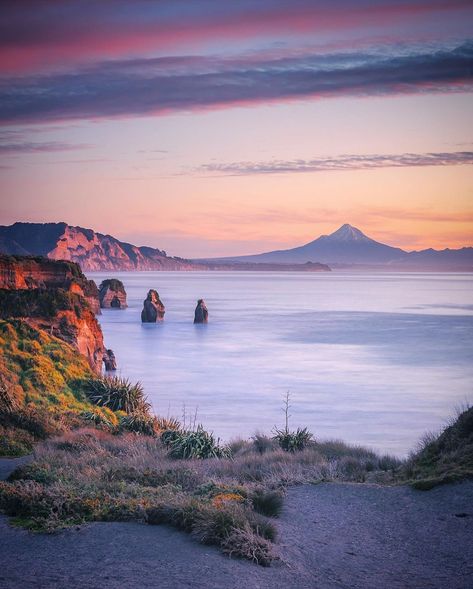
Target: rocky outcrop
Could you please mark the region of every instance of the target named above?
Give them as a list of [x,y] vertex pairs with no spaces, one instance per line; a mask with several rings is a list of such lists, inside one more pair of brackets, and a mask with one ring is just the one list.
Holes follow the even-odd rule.
[[115,371],[117,368],[116,358],[114,353],[112,349],[107,349],[104,351],[103,360],[106,372],[111,371]]
[[8,256],[0,254],[0,288],[12,290],[51,289],[60,288],[77,294],[85,298],[95,315],[100,313],[99,292],[94,280],[88,280],[77,265],[69,262],[48,260],[47,258],[36,256]]
[[117,279],[106,279],[100,284],[99,291],[100,304],[101,308],[106,308],[125,309],[127,306],[126,292],[123,283]]
[[16,223],[10,226],[0,226],[0,251],[6,254],[18,254],[41,255],[54,260],[65,260],[78,263],[84,271],[107,270],[184,270],[205,269],[204,265],[180,258],[168,256],[165,251],[149,247],[139,247],[119,240],[111,236],[98,233],[90,229],[72,226],[65,223]]
[[165,307],[161,300],[160,300],[158,292],[154,289],[150,289],[148,293],[147,297],[144,301],[143,305],[143,309],[141,315],[141,319],[143,323],[153,323],[161,321],[164,319]]
[[195,310],[194,319],[194,324],[198,324],[207,323],[208,321],[208,310],[203,299],[199,299]]
[[101,373],[104,350],[103,334],[94,313],[99,310],[98,290],[95,283],[86,279],[77,265],[69,262],[54,261],[42,258],[0,256],[0,319],[20,318],[25,320],[33,327],[44,330],[74,347],[78,352],[86,357],[91,368],[97,373]]

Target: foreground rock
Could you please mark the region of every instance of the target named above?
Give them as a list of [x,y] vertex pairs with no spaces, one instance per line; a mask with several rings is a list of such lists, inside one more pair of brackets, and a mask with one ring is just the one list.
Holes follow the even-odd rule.
[[104,351],[103,360],[106,372],[111,371],[115,371],[117,368],[116,358],[114,353],[112,349],[107,349]]
[[199,299],[195,310],[194,320],[194,324],[197,324],[208,323],[208,310],[203,299]]
[[141,319],[143,323],[153,323],[161,321],[164,319],[165,307],[161,300],[160,300],[158,292],[154,289],[150,289],[148,293],[147,297],[144,301],[143,305],[143,309],[141,315]]
[[104,308],[126,309],[127,305],[127,295],[123,283],[117,279],[108,279],[101,282],[99,289],[100,307]]

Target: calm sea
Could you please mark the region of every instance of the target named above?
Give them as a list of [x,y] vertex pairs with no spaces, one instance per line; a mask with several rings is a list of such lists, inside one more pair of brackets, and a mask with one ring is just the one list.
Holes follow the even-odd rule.
[[[425,432],[439,430],[454,413],[456,408],[473,401],[473,274],[397,273],[271,273],[213,272],[203,273],[155,272],[107,273],[88,273],[99,284],[106,277],[117,277],[124,282],[130,307],[124,311],[106,309],[99,318],[107,346],[115,351],[121,375],[142,382],[156,413],[189,418],[197,412],[197,420],[224,440],[238,436],[249,437],[257,431],[269,433],[274,426],[283,424],[282,400],[287,390],[291,395],[290,427],[306,426],[319,438],[338,438],[402,456],[407,454]],[[166,307],[165,322],[156,325],[142,324],[140,318],[143,300],[149,288],[157,289]],[[193,326],[193,313],[198,298],[204,298],[209,310],[209,324]]]

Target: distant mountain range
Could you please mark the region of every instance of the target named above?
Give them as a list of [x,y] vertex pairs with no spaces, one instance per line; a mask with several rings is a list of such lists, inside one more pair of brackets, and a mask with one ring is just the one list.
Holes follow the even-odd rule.
[[331,271],[327,265],[317,263],[276,265],[269,263],[199,262],[168,256],[165,251],[145,246],[140,247],[120,241],[112,236],[98,233],[93,230],[61,223],[26,223],[18,222],[10,226],[0,226],[0,252],[4,254],[42,256],[55,260],[65,260],[78,263],[84,271],[113,270],[120,271],[143,270],[182,271],[195,270],[216,270],[263,271],[276,270],[310,272]]
[[293,263],[319,262],[335,266],[355,265],[372,266],[385,266],[402,269],[428,269],[473,271],[473,247],[466,247],[454,250],[450,249],[439,250],[429,249],[418,251],[410,252],[378,242],[370,238],[353,226],[346,224],[329,235],[324,235],[302,246],[284,250],[278,250],[260,254],[234,257],[221,260],[243,263],[273,263],[282,264]]
[[66,260],[78,263],[84,271],[109,270],[191,270],[196,268],[196,264],[188,260],[167,256],[165,251],[149,247],[139,247],[119,240],[111,236],[98,233],[92,230],[69,225],[65,223],[23,223],[19,222],[9,226],[0,226],[0,252],[13,255],[40,255],[56,260]]
[[105,270],[241,270],[254,271],[283,270],[312,272],[331,270],[327,267],[363,267],[406,270],[442,270],[473,271],[473,247],[438,250],[429,249],[415,252],[410,252],[375,241],[347,223],[330,235],[324,235],[302,246],[290,249],[273,251],[262,254],[205,260],[193,260],[168,256],[165,251],[145,246],[140,247],[120,241],[112,236],[98,233],[93,230],[61,223],[25,223],[19,222],[9,226],[0,226],[0,252],[13,255],[39,255],[58,260],[67,260],[79,263],[84,271]]

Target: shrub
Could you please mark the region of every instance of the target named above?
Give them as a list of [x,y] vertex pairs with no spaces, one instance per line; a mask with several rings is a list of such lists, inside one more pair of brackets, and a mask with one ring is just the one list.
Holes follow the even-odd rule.
[[274,443],[274,439],[272,439],[267,436],[262,434],[256,433],[252,438],[254,448],[259,454],[263,454],[269,451],[274,450],[275,445]]
[[299,428],[294,432],[290,432],[288,429],[280,430],[276,428],[274,431],[274,435],[273,439],[276,440],[281,449],[288,452],[302,451],[306,447],[308,446],[314,436],[305,428]]
[[181,431],[165,432],[161,437],[162,441],[168,446],[171,457],[184,459],[197,458],[201,459],[229,457],[229,451],[228,447],[223,447],[219,445],[219,440],[215,440],[213,434],[206,432],[200,424],[195,431]]
[[22,456],[31,453],[33,448],[34,440],[33,436],[29,433],[23,430],[19,429],[6,428],[0,425],[0,456]]
[[50,436],[60,434],[63,430],[62,426],[58,420],[54,418],[52,413],[46,409],[32,405],[29,405],[16,412],[3,416],[2,421],[7,425],[24,430],[30,434],[36,439],[43,440]]
[[0,380],[0,413],[11,414],[19,409],[19,404],[16,398],[11,392],[9,388],[5,383]]
[[210,505],[206,506],[202,506],[196,516],[193,528],[193,535],[199,542],[210,545],[219,545],[228,538],[233,529],[238,528],[244,528],[247,524],[247,518],[244,509],[237,505],[227,506],[225,510]]
[[168,431],[180,431],[182,428],[181,424],[176,418],[162,417],[156,417],[156,424],[158,428],[161,432]]
[[259,513],[271,517],[275,517],[279,515],[283,506],[283,497],[281,492],[271,490],[267,491],[263,489],[257,489],[251,497],[254,510]]
[[265,567],[270,566],[271,562],[276,559],[271,542],[254,533],[248,525],[243,528],[233,528],[228,535],[222,542],[221,546],[224,553],[231,557],[241,558],[252,561],[257,564]]
[[92,423],[97,426],[101,426],[107,429],[112,430],[114,429],[114,425],[111,420],[107,418],[104,414],[97,411],[85,411],[80,414],[81,418],[85,421]]
[[120,429],[138,434],[152,436],[156,436],[159,430],[156,418],[148,413],[140,411],[136,411],[123,416],[120,420],[119,425]]
[[132,413],[138,411],[148,413],[150,406],[146,399],[142,385],[138,382],[133,384],[127,379],[116,376],[109,377],[93,378],[88,380],[85,386],[85,391],[88,398],[91,402],[99,406],[107,407],[113,411],[124,411],[127,413]]

